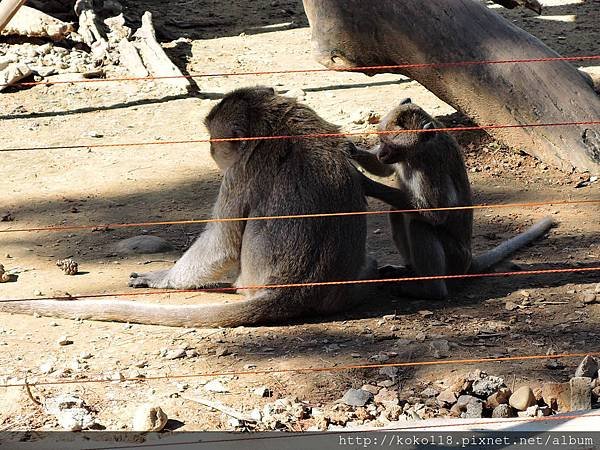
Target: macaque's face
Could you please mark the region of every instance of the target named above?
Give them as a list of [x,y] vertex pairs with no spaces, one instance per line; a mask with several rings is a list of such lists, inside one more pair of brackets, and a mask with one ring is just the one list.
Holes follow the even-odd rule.
[[236,162],[241,157],[240,148],[241,142],[237,141],[231,142],[215,142],[211,143],[210,150],[211,156],[221,171],[224,172]]
[[432,118],[418,106],[411,103],[410,99],[406,99],[400,105],[385,116],[382,120],[379,126],[379,131],[384,131],[387,133],[379,135],[381,143],[377,150],[377,155],[380,161],[385,164],[393,164],[402,160],[405,156],[406,152],[413,150],[433,137],[435,131],[419,132],[405,130],[433,130],[435,126]]

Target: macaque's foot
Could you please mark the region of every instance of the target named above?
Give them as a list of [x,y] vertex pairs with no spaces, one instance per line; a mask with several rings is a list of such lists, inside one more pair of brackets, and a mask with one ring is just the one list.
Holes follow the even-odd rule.
[[410,268],[405,266],[386,265],[378,268],[379,277],[383,279],[396,278],[410,277],[415,276],[413,272]]
[[168,277],[169,270],[161,270],[157,271],[139,274],[137,273],[130,273],[129,285],[130,287],[139,288],[147,287],[150,288],[169,288]]

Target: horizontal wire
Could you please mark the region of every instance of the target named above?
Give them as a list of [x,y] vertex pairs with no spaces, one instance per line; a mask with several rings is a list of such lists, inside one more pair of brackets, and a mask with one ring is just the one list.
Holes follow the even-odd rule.
[[557,269],[542,269],[538,270],[503,272],[468,274],[426,276],[379,279],[353,280],[296,283],[261,285],[233,287],[217,287],[193,289],[179,289],[161,290],[115,293],[71,295],[65,296],[43,297],[12,299],[1,299],[0,304],[7,303],[66,300],[73,301],[80,299],[108,298],[117,297],[133,297],[155,295],[187,293],[218,292],[231,292],[249,290],[274,289],[286,289],[308,287],[319,287],[349,285],[353,285],[423,281],[502,277],[509,276],[517,276],[540,275],[568,273],[589,272],[600,271],[600,266],[596,267],[567,268]]
[[[276,373],[303,373],[336,372],[352,370],[363,370],[392,367],[412,367],[480,363],[550,359],[571,358],[582,358],[586,356],[600,356],[600,352],[586,352],[584,353],[566,353],[550,355],[530,355],[463,359],[455,360],[441,360],[410,362],[347,365],[339,366],[312,367],[275,369],[212,372],[188,374],[175,374],[119,379],[123,381],[152,381],[170,379],[179,379],[213,377],[257,375],[266,375]],[[110,383],[117,380],[102,378],[86,379],[16,383],[0,384],[0,387],[48,386],[52,385],[75,384]]]
[[519,203],[497,204],[485,204],[437,208],[428,208],[393,210],[364,211],[331,213],[321,213],[297,215],[264,216],[254,217],[196,219],[173,221],[164,221],[129,223],[122,223],[87,225],[72,225],[6,229],[0,229],[0,233],[35,232],[55,232],[85,230],[116,229],[157,226],[236,222],[244,221],[249,222],[254,221],[298,219],[377,215],[407,213],[417,213],[443,211],[518,208],[546,206],[551,206],[585,204],[600,204],[600,199],[590,200],[559,200]]
[[141,146],[169,145],[228,142],[251,141],[266,141],[327,138],[348,137],[366,135],[394,135],[408,133],[424,133],[447,132],[476,131],[496,129],[504,129],[550,127],[593,125],[600,125],[600,120],[591,120],[587,121],[556,122],[548,123],[518,124],[502,124],[424,129],[380,130],[374,130],[358,132],[322,133],[291,135],[262,136],[234,138],[210,138],[200,139],[157,141],[122,143],[110,143],[63,145],[36,147],[17,147],[1,148],[0,152],[15,152],[34,151],[67,149],[128,147]]
[[41,81],[0,84],[0,87],[8,86],[23,87],[42,85],[112,82],[165,80],[174,79],[191,79],[198,78],[244,76],[261,75],[274,75],[308,73],[337,72],[353,72],[387,70],[415,69],[428,68],[444,68],[479,65],[517,64],[565,61],[587,61],[600,59],[600,55],[588,55],[584,56],[569,56],[516,59],[463,61],[434,63],[411,63],[392,65],[365,66],[346,68],[324,68],[259,71],[208,73],[199,73],[184,75],[135,77],[96,78],[72,80]]

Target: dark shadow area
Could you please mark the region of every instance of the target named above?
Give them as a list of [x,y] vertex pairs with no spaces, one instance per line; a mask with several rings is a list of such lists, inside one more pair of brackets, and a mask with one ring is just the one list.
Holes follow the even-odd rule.
[[180,40],[176,42],[175,46],[171,46],[164,48],[165,52],[171,61],[180,69],[182,74],[188,76],[188,80],[191,86],[190,92],[198,95],[201,91],[196,79],[191,77],[192,74],[188,71],[188,64],[192,57],[192,46],[191,41],[186,41]]
[[255,34],[261,31],[278,31],[276,26],[293,22],[292,26],[303,27],[308,25],[301,0],[284,0],[241,2],[230,2],[226,5],[220,0],[179,1],[176,7],[170,2],[157,2],[153,0],[139,0],[134,2],[128,2],[125,11],[125,18],[135,26],[139,26],[140,16],[147,10],[153,12],[158,37],[164,40],[172,40],[182,37],[193,39],[209,39],[228,36],[236,36],[242,33]]
[[[542,15],[538,16],[530,11],[520,10],[497,10],[506,18],[513,21],[517,25],[544,42],[548,46],[563,56],[589,56],[598,54],[598,43],[600,39],[600,30],[596,25],[600,19],[600,10],[596,1],[586,1],[578,3],[571,3],[564,5],[544,5]],[[544,16],[575,16],[574,21],[570,22],[559,20],[544,20]],[[573,61],[572,64],[579,66],[599,66],[599,60],[591,61]],[[582,18],[586,18],[586,22],[582,22]]]

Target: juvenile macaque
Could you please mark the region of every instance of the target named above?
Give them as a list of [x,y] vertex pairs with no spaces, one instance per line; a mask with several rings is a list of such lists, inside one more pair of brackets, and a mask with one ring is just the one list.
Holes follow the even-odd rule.
[[[435,130],[443,126],[410,100],[406,98],[380,122],[380,130],[393,133],[380,135],[380,145],[371,153],[354,148],[353,158],[365,168],[375,174],[386,175],[392,170],[396,178],[396,185],[403,195],[387,200],[396,209],[417,209],[440,208],[473,205],[469,180],[459,145],[450,134]],[[552,225],[552,220],[548,218],[542,220],[526,231],[479,256],[472,258],[472,235],[473,213],[471,208],[453,211],[431,211],[415,213],[390,213],[390,219],[394,240],[402,259],[403,270],[389,265],[380,269],[383,276],[428,276],[473,273],[484,271],[504,259],[509,255],[546,232]],[[449,295],[445,280],[422,281],[401,284],[401,292],[406,295],[422,298],[441,299]],[[410,132],[405,130],[423,130]]]

